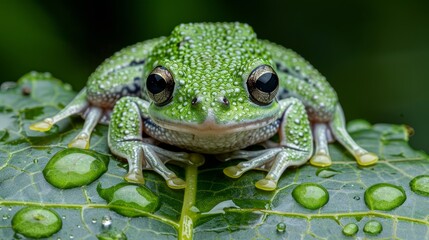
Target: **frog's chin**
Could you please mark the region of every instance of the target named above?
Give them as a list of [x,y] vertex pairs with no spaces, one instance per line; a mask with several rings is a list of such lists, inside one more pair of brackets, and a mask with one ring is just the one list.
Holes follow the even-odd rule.
[[153,122],[160,127],[163,128],[174,131],[192,134],[197,135],[206,135],[229,134],[238,132],[249,131],[267,126],[279,118],[276,116],[269,116],[255,120],[247,121],[243,120],[238,122],[231,121],[231,122],[218,123],[218,122],[214,116],[215,115],[209,114],[205,121],[201,123],[186,123],[174,121],[168,121],[160,119],[152,119]]

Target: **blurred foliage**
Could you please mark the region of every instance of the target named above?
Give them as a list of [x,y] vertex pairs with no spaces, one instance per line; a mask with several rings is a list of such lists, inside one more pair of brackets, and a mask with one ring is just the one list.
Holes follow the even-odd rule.
[[321,1],[312,0],[296,1],[268,1],[192,0],[170,1],[166,0],[138,1],[84,1],[24,0],[20,1],[2,0],[0,4],[0,69],[3,76],[0,81],[14,81],[27,72],[33,70],[48,71],[72,85],[75,91],[83,87],[87,77],[102,60],[123,47],[142,40],[168,34],[178,23],[198,21],[237,21],[246,22],[253,26],[260,38],[268,39],[293,49],[302,55],[322,72],[337,91],[348,119],[363,118],[373,122],[405,123],[416,129],[416,134],[411,140],[413,147],[429,150],[425,137],[429,135],[428,119],[429,89],[429,1],[369,1]]

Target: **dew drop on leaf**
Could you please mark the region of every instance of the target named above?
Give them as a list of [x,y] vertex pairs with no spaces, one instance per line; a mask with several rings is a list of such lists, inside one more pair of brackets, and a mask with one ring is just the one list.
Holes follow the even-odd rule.
[[358,232],[359,228],[355,223],[350,223],[346,225],[343,228],[342,233],[347,236],[352,236],[356,234]]
[[286,231],[286,224],[284,223],[278,223],[276,227],[277,232],[282,233]]
[[112,224],[112,220],[111,217],[106,215],[107,216],[103,216],[101,223],[102,224],[102,228],[104,229],[108,229],[110,228]]
[[121,183],[116,185],[109,188],[103,189],[102,188],[100,183],[97,187],[97,191],[101,197],[107,201],[110,208],[120,214],[125,216],[132,217],[143,216],[145,212],[154,212],[158,208],[159,204],[159,198],[146,187],[127,183]]
[[377,221],[373,220],[369,221],[364,225],[364,227],[363,231],[367,233],[375,235],[379,234],[382,230],[383,229],[381,223]]
[[420,195],[425,196],[429,196],[429,175],[421,175],[412,179],[410,183],[410,187],[413,192]]
[[106,156],[93,151],[74,148],[68,148],[58,152],[52,157],[43,170],[43,174],[46,180],[52,185],[58,188],[65,189],[76,187],[78,187],[89,184],[98,178],[107,171],[107,167],[109,158]]
[[364,196],[365,202],[369,209],[374,210],[385,210],[385,211],[394,209],[394,208],[398,207],[404,203],[406,199],[406,194],[402,187],[401,187],[386,183],[380,183],[372,186],[368,188],[365,192]]
[[109,230],[97,235],[97,239],[100,240],[127,240],[127,239],[126,235],[122,232],[117,230]]
[[321,168],[316,171],[316,175],[319,177],[325,178],[329,178],[341,172],[338,171],[330,168]]
[[328,202],[329,198],[329,194],[327,190],[322,186],[318,184],[314,183],[303,183],[294,188],[293,192],[292,190],[292,195],[295,200],[296,201],[305,208],[314,210],[320,208],[326,204]]
[[62,226],[62,222],[58,214],[49,209],[38,207],[25,207],[18,211],[14,216],[12,220],[12,227],[15,232],[30,238],[44,238],[48,237],[52,235],[60,230]]

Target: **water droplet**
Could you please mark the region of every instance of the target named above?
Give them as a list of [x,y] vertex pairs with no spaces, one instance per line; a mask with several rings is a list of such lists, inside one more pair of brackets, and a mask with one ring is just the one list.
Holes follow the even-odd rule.
[[286,231],[286,224],[284,223],[278,223],[276,227],[277,232],[282,233]]
[[100,177],[103,173],[107,171],[107,167],[109,159],[108,157],[90,150],[86,150],[74,148],[67,148],[55,154],[47,164],[43,171],[46,180],[51,184],[56,187],[64,189],[82,186],[90,183]]
[[316,175],[319,177],[325,178],[329,178],[339,173],[340,173],[342,172],[329,168],[321,168],[316,171]]
[[74,235],[70,235],[69,237],[70,239],[74,239]]
[[411,190],[415,193],[424,196],[429,196],[429,175],[421,175],[412,179],[410,183]]
[[94,224],[98,223],[96,222],[98,221],[94,218],[90,221]]
[[103,228],[106,229],[110,228],[112,224],[112,220],[110,216],[103,216],[101,223]]
[[353,197],[354,200],[360,200],[360,197],[356,195],[356,196]]
[[34,159],[33,162],[35,164],[39,163],[38,162],[38,159]]
[[303,183],[299,185],[292,191],[292,195],[295,200],[296,201],[301,205],[306,208],[314,210],[320,208],[326,204],[328,202],[329,198],[329,194],[326,189],[322,186],[318,184],[314,183]]
[[342,231],[344,235],[348,236],[352,236],[356,234],[358,232],[359,228],[355,223],[350,223],[344,226]]
[[381,223],[377,221],[373,220],[369,221],[364,225],[364,227],[363,231],[367,233],[375,235],[380,233],[382,230],[383,229]]
[[406,199],[405,191],[401,187],[386,183],[379,183],[381,184],[376,184],[370,187],[365,191],[364,198],[365,202],[369,209],[374,210],[391,210],[403,204]]
[[159,204],[159,198],[146,187],[125,183],[121,183],[106,189],[102,189],[101,184],[97,185],[97,191],[101,197],[107,201],[110,208],[120,214],[125,216],[132,217],[142,216],[142,212],[154,212],[158,208]]
[[37,207],[25,207],[18,211],[15,215],[12,220],[12,227],[15,232],[23,235],[30,238],[44,238],[48,237],[52,235],[60,230],[62,226],[62,222],[60,218],[56,213],[51,210],[45,208]]
[[125,234],[124,233],[117,230],[109,230],[97,235],[97,239],[100,240],[127,240],[127,238]]
[[2,217],[3,220],[6,220],[10,218],[10,215],[6,214],[5,213]]

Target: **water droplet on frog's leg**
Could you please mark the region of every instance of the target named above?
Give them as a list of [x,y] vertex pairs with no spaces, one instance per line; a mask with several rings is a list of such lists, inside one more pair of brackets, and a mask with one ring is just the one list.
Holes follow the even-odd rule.
[[363,232],[364,230],[364,232],[369,234],[376,235],[380,233],[381,233],[382,229],[383,229],[381,223],[375,220],[370,220],[372,221],[368,221],[364,226]]
[[110,216],[106,215],[102,217],[101,224],[103,229],[107,229],[111,228],[112,222],[112,220]]
[[296,202],[297,202],[302,206],[308,209],[310,209],[314,210],[320,208],[326,204],[328,202],[329,198],[329,194],[327,190],[322,186],[318,184],[314,183],[303,183],[294,188],[293,192],[292,190],[292,195]]
[[350,223],[346,225],[343,228],[342,233],[347,236],[352,236],[356,234],[358,232],[359,228],[355,223]]
[[286,224],[282,222],[280,223],[278,223],[276,227],[277,232],[282,233],[284,233],[286,230]]
[[62,222],[58,214],[51,210],[45,208],[39,207],[24,207],[16,213],[12,220],[12,227],[15,232],[29,238],[45,238],[51,236],[62,228]]
[[360,200],[360,197],[356,195],[356,196],[353,197],[354,200]]
[[380,183],[374,185],[370,187],[365,191],[364,198],[365,202],[369,209],[374,210],[382,210],[386,211],[391,210],[400,206],[404,203],[406,199],[406,195],[404,189],[401,187],[386,183]]
[[413,192],[420,195],[429,197],[429,175],[421,175],[412,179],[410,183],[410,187]]

